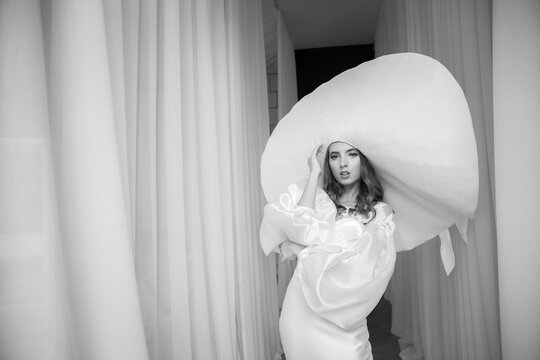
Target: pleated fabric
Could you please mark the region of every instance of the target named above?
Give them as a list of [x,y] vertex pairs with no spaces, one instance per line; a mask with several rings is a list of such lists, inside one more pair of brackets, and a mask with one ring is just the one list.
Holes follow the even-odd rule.
[[[464,1],[460,0],[444,1],[400,1],[388,0],[382,2],[375,40],[375,51],[377,56],[407,51],[429,55],[445,65],[463,88],[471,113],[478,153],[479,185],[478,207],[473,220],[453,225],[445,238],[450,240],[443,244],[431,241],[409,252],[398,253],[395,272],[386,295],[392,304],[392,331],[402,338],[403,358],[415,358],[422,355],[427,360],[501,359],[499,308],[498,304],[496,234],[494,214],[493,121],[491,33],[491,6],[488,0]],[[451,275],[447,277],[445,270],[437,259],[447,246],[452,246],[455,256],[455,268]]]
[[274,260],[264,256],[257,241],[263,203],[259,182],[259,158],[269,133],[261,7],[260,1],[142,0],[128,1],[10,0],[0,1],[0,300],[0,359],[106,360],[111,359],[272,359],[278,350],[278,310]]

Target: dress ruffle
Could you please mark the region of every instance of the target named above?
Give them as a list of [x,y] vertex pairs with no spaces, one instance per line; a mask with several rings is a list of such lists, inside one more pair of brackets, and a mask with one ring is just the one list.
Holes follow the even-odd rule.
[[266,255],[273,251],[281,243],[286,240],[290,240],[302,245],[321,245],[327,242],[334,226],[336,210],[334,205],[325,192],[321,189],[317,189],[315,209],[296,205],[301,197],[304,186],[296,183],[288,186],[287,191],[281,194],[276,201],[266,205],[264,209],[264,216],[260,231],[260,236],[262,248]]
[[295,275],[298,279],[306,301],[313,312],[345,330],[349,330],[360,325],[382,297],[393,271],[395,260],[395,248],[393,240],[394,227],[392,210],[385,203],[379,203],[375,206],[376,214],[375,218],[365,226],[358,218],[346,218],[335,222],[336,209],[334,204],[323,190],[318,189],[315,209],[296,206],[304,187],[293,183],[276,201],[266,206],[263,223],[261,227],[261,241],[263,248],[267,254],[287,239],[307,246],[298,256],[298,263]]

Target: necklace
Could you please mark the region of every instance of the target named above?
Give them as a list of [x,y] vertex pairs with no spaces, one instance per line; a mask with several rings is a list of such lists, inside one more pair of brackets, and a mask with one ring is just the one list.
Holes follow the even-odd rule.
[[345,216],[356,216],[357,214],[357,212],[355,208],[349,208],[339,204],[337,204],[336,209],[337,210],[336,215],[336,220],[341,218]]
[[371,219],[371,212],[367,215],[362,214],[356,207],[356,203],[353,207],[347,207],[341,204],[336,204],[336,220],[339,220],[346,217],[355,217],[359,219],[363,224],[368,224]]

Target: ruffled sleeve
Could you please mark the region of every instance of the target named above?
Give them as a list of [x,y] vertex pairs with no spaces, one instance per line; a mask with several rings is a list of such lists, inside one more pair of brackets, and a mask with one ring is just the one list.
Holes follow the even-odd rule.
[[287,191],[281,194],[276,201],[269,203],[265,206],[263,219],[260,230],[260,239],[263,250],[267,255],[281,243],[287,239],[303,245],[323,245],[331,233],[335,219],[335,207],[329,197],[322,189],[318,188],[316,194],[315,209],[310,208],[297,205],[302,194],[305,185],[295,183],[288,186]]
[[393,271],[396,256],[393,235],[395,229],[393,219],[393,213],[390,207],[382,202],[375,205],[376,217],[362,230],[357,239],[344,246],[327,244],[307,248],[299,254],[298,266],[296,271],[306,300],[311,309],[322,317],[346,330],[357,327],[374,308],[382,296],[387,286]]

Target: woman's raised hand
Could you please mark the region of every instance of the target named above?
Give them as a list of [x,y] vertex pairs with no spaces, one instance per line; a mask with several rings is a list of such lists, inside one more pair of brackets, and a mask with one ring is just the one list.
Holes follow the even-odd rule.
[[279,249],[281,257],[282,262],[296,258],[298,255],[306,246],[298,244],[289,240],[286,240],[279,245]]
[[321,163],[318,156],[322,154],[323,145],[318,145],[312,152],[308,159],[308,163],[310,171],[309,177],[301,197],[298,202],[297,206],[303,206],[308,207],[314,209],[318,183],[321,179]]
[[308,159],[308,164],[311,174],[316,173],[314,174],[320,175],[322,171],[321,169],[321,165],[320,156],[322,152],[323,148],[322,144],[316,147],[315,147],[310,156]]

